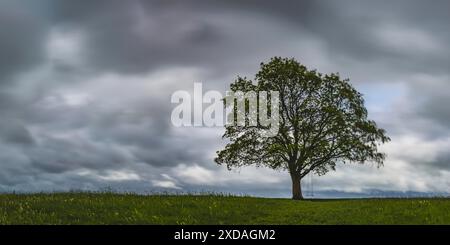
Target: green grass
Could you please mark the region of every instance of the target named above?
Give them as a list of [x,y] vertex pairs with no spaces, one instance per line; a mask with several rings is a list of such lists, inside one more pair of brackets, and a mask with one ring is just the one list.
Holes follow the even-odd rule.
[[374,199],[340,200],[315,200],[295,201],[287,199],[275,199],[210,195],[197,196],[193,195],[161,195],[143,196],[131,194],[96,193],[64,193],[60,194],[0,194],[0,224],[450,224],[450,199]]

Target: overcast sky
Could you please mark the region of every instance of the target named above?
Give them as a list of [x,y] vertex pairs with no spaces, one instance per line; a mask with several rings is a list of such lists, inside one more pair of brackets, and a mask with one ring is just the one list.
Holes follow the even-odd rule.
[[264,169],[245,168],[231,172],[213,162],[215,154],[224,144],[221,138],[223,128],[175,128],[170,122],[171,110],[176,106],[170,103],[170,95],[177,90],[192,90],[194,82],[202,82],[205,90],[215,89],[224,92],[237,75],[253,77],[261,63],[273,56],[293,57],[310,68],[324,73],[337,72],[351,81],[365,96],[370,118],[386,129],[393,141],[381,148],[388,154],[384,167],[378,169],[375,164],[339,166],[336,171],[321,177],[313,176],[314,189],[365,193],[371,190],[394,191],[450,192],[450,28],[450,1],[444,1],[323,1],[319,0],[299,1],[173,1],[103,0],[89,1],[57,0],[0,0],[0,191],[32,191],[97,190],[108,187],[121,191],[149,192],[154,191],[216,191],[271,196],[290,196],[290,179],[287,173]]

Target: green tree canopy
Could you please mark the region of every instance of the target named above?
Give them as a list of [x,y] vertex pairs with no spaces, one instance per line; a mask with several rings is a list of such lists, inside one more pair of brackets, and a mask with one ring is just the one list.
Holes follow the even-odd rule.
[[292,182],[293,199],[303,199],[300,185],[301,179],[311,172],[322,175],[335,168],[336,164],[350,162],[363,163],[371,160],[381,166],[386,155],[378,151],[378,146],[390,140],[383,129],[379,128],[375,122],[368,119],[368,112],[364,105],[363,96],[350,84],[348,79],[341,79],[339,74],[322,74],[314,70],[309,70],[294,59],[275,57],[267,63],[261,63],[260,70],[255,77],[255,82],[246,78],[238,77],[230,86],[230,90],[243,92],[254,91],[278,91],[280,99],[280,120],[278,134],[272,137],[265,137],[260,133],[262,126],[251,127],[247,126],[227,125],[223,138],[230,140],[223,150],[217,152],[216,163],[227,165],[228,169],[249,165],[264,166],[276,169],[284,169],[290,173]]

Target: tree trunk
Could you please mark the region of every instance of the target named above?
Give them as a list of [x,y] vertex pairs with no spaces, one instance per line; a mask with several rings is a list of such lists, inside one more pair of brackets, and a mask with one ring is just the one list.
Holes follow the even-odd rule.
[[299,175],[291,173],[292,185],[292,199],[295,200],[300,200],[304,199],[302,194],[301,185],[301,179]]

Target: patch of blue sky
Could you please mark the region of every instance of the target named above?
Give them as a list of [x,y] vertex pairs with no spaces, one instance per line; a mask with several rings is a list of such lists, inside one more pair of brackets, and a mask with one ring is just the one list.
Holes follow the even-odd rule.
[[406,96],[407,90],[406,86],[401,83],[378,82],[376,83],[369,83],[359,84],[356,89],[361,92],[364,96],[366,108],[369,110],[369,113],[373,112],[376,113],[381,113],[386,111],[390,111],[393,106],[399,101]]

